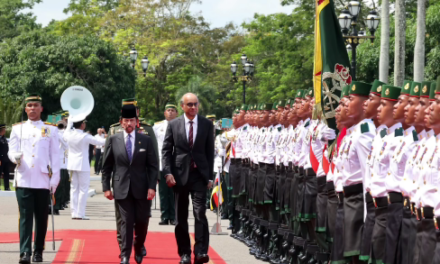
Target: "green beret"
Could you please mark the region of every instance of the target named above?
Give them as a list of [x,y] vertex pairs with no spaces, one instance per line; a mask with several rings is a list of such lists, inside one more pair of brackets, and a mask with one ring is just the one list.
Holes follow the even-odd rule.
[[417,82],[412,82],[411,88],[410,91],[410,96],[413,97],[420,97],[421,88],[419,87],[421,87],[421,83]]
[[273,105],[272,105],[268,103],[261,103],[259,110],[265,111],[266,110],[272,110]]
[[381,98],[384,99],[391,101],[397,101],[397,100],[400,95],[400,91],[401,89],[402,88],[389,85],[383,85],[381,94]]
[[278,102],[274,102],[272,105],[272,110],[277,110]]
[[412,87],[412,81],[406,80],[405,79],[402,87],[404,87],[401,90],[401,95],[410,95],[411,85]]
[[283,107],[284,108],[286,104],[286,100],[282,99],[283,100],[278,100],[277,107],[278,108],[279,107]]
[[168,102],[165,106],[165,110],[168,109],[172,108],[173,109],[177,110],[177,106],[174,104],[170,102]]
[[376,95],[381,96],[383,85],[385,85],[387,84],[378,80],[375,80],[372,85],[370,92],[371,93],[375,94]]
[[135,98],[129,98],[125,99],[122,99],[122,106],[127,105],[132,105],[137,106],[137,102]]
[[293,103],[292,99],[287,99],[285,102],[284,107],[292,105],[291,104],[292,101]]
[[256,103],[255,105],[254,103],[253,110],[258,110],[258,104]]
[[434,101],[435,99],[436,89],[437,83],[435,82],[431,82],[430,89],[430,93],[429,97],[430,101]]
[[298,98],[302,98],[303,91],[304,90],[301,89],[297,90],[295,97],[295,99]]
[[42,98],[39,94],[35,93],[32,93],[28,95],[25,99],[25,101],[26,103],[31,102],[40,102],[40,103],[42,102]]
[[353,81],[349,90],[349,95],[368,96],[370,92],[371,88],[372,85],[367,83],[357,81]]
[[351,86],[352,85],[346,85],[346,86],[342,88],[341,97],[341,98],[346,97],[348,97],[349,93],[348,92]]
[[427,98],[429,98],[430,93],[430,89],[431,83],[430,81],[423,81],[421,85],[421,90],[420,97]]
[[0,124],[0,129],[6,128],[6,125],[4,124]]
[[314,88],[311,88],[307,89],[305,94],[304,97],[304,99],[307,95],[308,96],[312,98],[314,97]]
[[244,104],[243,103],[240,109],[240,110],[247,111],[248,109],[248,105]]

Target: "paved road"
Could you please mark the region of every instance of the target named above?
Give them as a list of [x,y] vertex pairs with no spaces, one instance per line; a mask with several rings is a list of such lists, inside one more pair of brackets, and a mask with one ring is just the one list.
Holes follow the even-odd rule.
[[[66,229],[74,229],[83,230],[87,229],[94,230],[115,230],[114,209],[114,202],[106,200],[103,195],[100,181],[91,181],[91,188],[96,189],[97,194],[88,200],[86,214],[92,219],[88,221],[77,221],[71,220],[69,209],[61,211],[61,215],[55,217],[55,229],[59,230]],[[225,261],[229,264],[254,263],[263,263],[248,254],[248,248],[240,242],[228,236],[210,236],[210,244]],[[18,207],[15,197],[0,197],[0,232],[18,232]],[[19,252],[18,249],[18,244],[0,244],[0,263],[18,263]],[[174,232],[174,226],[158,226],[160,220],[159,199],[157,199],[157,210],[153,210],[152,218],[150,220],[149,231],[154,232]],[[55,257],[55,252],[51,251],[52,246],[50,243],[50,249],[46,250],[44,255],[45,263],[50,263]],[[216,215],[212,212],[207,212],[208,220],[211,228],[216,221]],[[194,232],[194,219],[190,211],[190,232]],[[222,225],[223,231],[226,231],[228,220],[223,220]],[[57,243],[56,249],[59,248],[60,243]],[[49,223],[49,231],[52,227]],[[192,212],[192,207],[188,209]]]

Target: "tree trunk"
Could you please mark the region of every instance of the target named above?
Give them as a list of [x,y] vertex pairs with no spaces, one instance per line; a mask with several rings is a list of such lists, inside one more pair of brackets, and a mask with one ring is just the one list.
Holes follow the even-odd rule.
[[405,4],[405,0],[396,0],[395,7],[395,45],[394,68],[394,86],[402,86],[404,81],[405,73],[405,40],[406,36],[405,33],[406,27]]
[[424,81],[424,77],[425,55],[425,45],[426,23],[426,0],[418,0],[417,7],[417,31],[415,47],[414,54],[414,81],[419,82]]
[[379,80],[383,82],[388,83],[389,71],[389,57],[390,35],[389,4],[389,0],[382,0],[381,15],[381,37],[380,50],[379,73]]

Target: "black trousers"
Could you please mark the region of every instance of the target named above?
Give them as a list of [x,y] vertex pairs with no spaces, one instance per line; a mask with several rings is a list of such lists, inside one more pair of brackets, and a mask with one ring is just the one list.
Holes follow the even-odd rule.
[[151,215],[151,201],[144,199],[138,199],[134,198],[130,190],[129,191],[127,197],[123,199],[116,200],[117,206],[118,206],[121,219],[120,233],[122,242],[121,255],[130,258],[132,248],[133,244],[133,228],[135,233],[134,243],[135,253],[140,254],[141,249],[144,244],[148,230],[149,219]]
[[101,169],[100,156],[101,158],[101,150],[100,148],[96,148],[95,151],[95,163],[94,165],[95,173],[99,173]]
[[[188,218],[189,194],[191,197],[193,208],[193,213],[195,220],[195,239],[194,254],[207,254],[209,246],[209,229],[206,214],[206,190],[201,190],[198,188],[191,188],[191,186],[186,186],[173,189],[175,190],[175,201],[176,219],[175,235],[178,247],[178,253],[181,257],[184,254],[191,255],[191,244],[189,235]],[[194,177],[194,174],[199,173],[196,169],[194,172],[190,172],[189,178]],[[200,183],[193,184],[191,185],[200,185]]]
[[32,251],[31,245],[32,241],[32,234],[34,215],[35,217],[35,229],[34,250],[42,252],[44,249],[45,240],[48,224],[48,211],[49,189],[17,188],[16,189],[16,195],[19,208],[19,225],[20,247],[20,255],[24,253],[31,253]]
[[9,162],[6,160],[2,160],[0,166],[0,176],[1,176],[3,172],[4,189],[6,190],[9,190]]

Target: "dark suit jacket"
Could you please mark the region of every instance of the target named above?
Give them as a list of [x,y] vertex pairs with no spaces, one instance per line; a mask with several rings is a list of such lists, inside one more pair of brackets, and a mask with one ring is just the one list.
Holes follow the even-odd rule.
[[188,140],[186,136],[185,123],[185,119],[183,115],[169,122],[163,144],[162,151],[162,157],[163,171],[165,175],[172,174],[176,181],[176,187],[185,186],[188,181],[191,158],[193,159],[207,186],[209,180],[213,180],[214,152],[214,140],[213,123],[207,119],[199,115],[197,116],[198,120],[198,125],[196,137],[193,146],[192,151],[189,147]]
[[107,141],[105,148],[102,175],[103,192],[111,190],[110,180],[113,172],[113,186],[115,199],[125,199],[130,188],[133,195],[136,199],[147,199],[148,189],[156,190],[157,177],[158,173],[158,161],[153,147],[153,143],[150,137],[136,132],[134,140],[134,150],[131,164],[129,161],[125,146],[124,133],[121,132],[111,136]]

